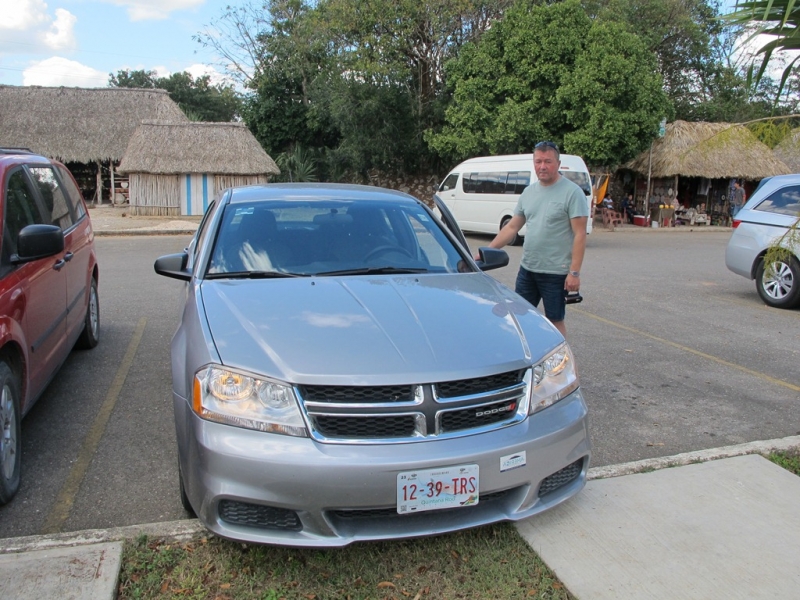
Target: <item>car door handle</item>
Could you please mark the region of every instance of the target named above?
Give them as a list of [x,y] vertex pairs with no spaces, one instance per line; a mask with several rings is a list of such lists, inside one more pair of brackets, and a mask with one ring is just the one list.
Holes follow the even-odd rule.
[[67,262],[71,261],[74,255],[72,252],[67,252],[63,258],[63,260]]
[[64,259],[60,259],[53,265],[53,269],[57,271],[59,271],[65,266],[67,261]]

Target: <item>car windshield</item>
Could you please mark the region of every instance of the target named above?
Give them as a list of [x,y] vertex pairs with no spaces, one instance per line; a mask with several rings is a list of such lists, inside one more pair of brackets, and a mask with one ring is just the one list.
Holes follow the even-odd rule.
[[250,273],[266,278],[271,273],[305,276],[322,275],[397,274],[435,272],[439,273],[471,271],[471,267],[445,234],[439,225],[423,207],[412,203],[395,204],[382,201],[352,200],[320,200],[262,201],[230,204],[225,208],[207,272],[207,278],[246,278]]

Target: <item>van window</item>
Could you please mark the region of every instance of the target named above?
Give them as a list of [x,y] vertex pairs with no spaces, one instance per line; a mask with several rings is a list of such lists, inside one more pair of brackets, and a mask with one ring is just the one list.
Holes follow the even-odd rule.
[[445,179],[440,186],[438,191],[446,191],[450,190],[455,189],[459,175],[458,173],[451,173]]
[[530,182],[530,172],[481,172],[465,174],[463,184],[464,192],[468,193],[485,194],[520,194]]
[[592,189],[588,174],[586,172],[566,171],[560,171],[560,174],[564,176],[571,181],[576,184],[581,188],[585,195],[589,196],[592,195]]

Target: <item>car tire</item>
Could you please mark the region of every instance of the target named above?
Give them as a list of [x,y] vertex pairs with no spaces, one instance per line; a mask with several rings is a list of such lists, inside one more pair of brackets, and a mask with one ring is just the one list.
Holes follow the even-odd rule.
[[[520,235],[516,235],[511,241],[509,245],[515,246],[519,246],[523,243],[523,239]],[[505,216],[501,222],[500,229],[504,228],[508,224],[512,217]]]
[[756,286],[759,295],[768,306],[779,308],[792,308],[800,304],[800,264],[797,259],[792,257],[787,261],[778,261],[774,263],[775,267],[773,275],[768,276],[765,262],[761,260],[756,271]]
[[20,386],[16,375],[5,361],[0,361],[0,505],[8,503],[18,491],[20,485],[21,465],[21,439]]
[[195,517],[196,514],[190,502],[187,494],[185,488],[182,472],[179,464],[179,487],[180,497],[181,503],[184,509],[190,516]]
[[100,330],[99,315],[99,302],[96,279],[93,277],[91,281],[89,300],[86,312],[83,331],[77,341],[76,347],[80,349],[91,349],[97,346],[99,339]]

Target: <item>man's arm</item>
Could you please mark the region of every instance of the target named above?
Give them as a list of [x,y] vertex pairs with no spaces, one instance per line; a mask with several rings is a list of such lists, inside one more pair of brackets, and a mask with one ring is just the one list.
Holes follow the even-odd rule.
[[[501,248],[509,244],[516,236],[525,223],[525,218],[521,215],[514,215],[505,226],[498,233],[495,237],[489,244],[489,248]],[[479,260],[479,256],[475,255],[476,260]]]
[[586,229],[588,217],[576,217],[569,220],[574,236],[572,248],[572,259],[567,277],[565,283],[565,288],[569,291],[578,291],[580,287],[580,279],[579,275],[572,275],[573,271],[579,273],[581,268],[585,252],[587,234]]

